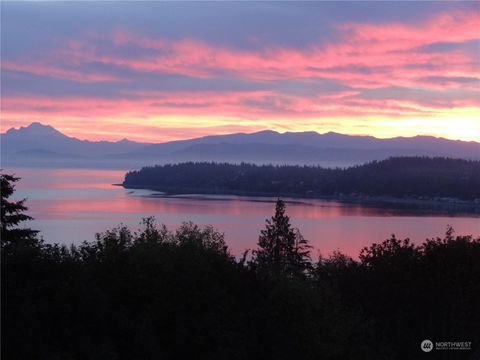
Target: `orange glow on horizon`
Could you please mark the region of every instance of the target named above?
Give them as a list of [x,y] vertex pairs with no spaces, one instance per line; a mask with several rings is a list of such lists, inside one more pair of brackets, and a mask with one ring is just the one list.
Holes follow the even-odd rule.
[[[477,53],[471,49],[480,39],[478,28],[480,13],[465,11],[440,12],[417,22],[347,22],[331,25],[336,36],[319,43],[314,41],[302,47],[289,46],[274,42],[258,48],[228,46],[192,36],[171,39],[144,31],[122,27],[103,32],[90,30],[58,37],[52,46],[38,54],[24,53],[12,58],[2,59],[2,76],[8,75],[20,84],[12,91],[3,91],[1,97],[1,130],[28,125],[35,121],[51,125],[63,133],[80,139],[117,141],[126,138],[137,141],[154,143],[239,132],[250,133],[268,129],[283,132],[315,131],[319,133],[334,132],[351,135],[369,135],[381,138],[426,135],[457,140],[480,142],[480,72]],[[61,84],[52,94],[45,90],[39,78]]]
[[[51,125],[66,135],[83,140],[98,141],[118,141],[126,138],[133,141],[156,143],[179,140],[183,140],[212,135],[222,135],[234,133],[250,133],[265,130],[272,130],[280,133],[312,131],[320,133],[334,132],[349,135],[372,136],[377,138],[410,137],[421,135],[439,137],[455,140],[480,142],[480,113],[476,108],[473,111],[448,115],[440,118],[430,119],[404,119],[395,121],[369,118],[351,120],[339,119],[289,119],[298,124],[293,128],[284,126],[274,119],[267,121],[251,121],[247,124],[243,118],[217,118],[213,121],[193,116],[167,116],[148,119],[148,126],[137,125],[140,120],[145,121],[145,119],[125,118],[103,118],[99,120],[102,126],[89,129],[75,125],[86,121],[86,119],[78,118],[52,117],[48,123],[41,118],[33,119],[29,121],[13,120],[2,121],[2,133],[11,127],[27,126],[33,121],[37,121]],[[107,129],[115,126],[115,131]],[[235,123],[243,125],[230,125]],[[336,126],[331,125],[338,122]]]

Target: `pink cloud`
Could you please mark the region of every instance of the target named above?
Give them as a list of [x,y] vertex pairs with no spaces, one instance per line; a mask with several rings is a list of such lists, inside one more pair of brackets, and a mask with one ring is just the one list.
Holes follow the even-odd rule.
[[[266,81],[305,78],[322,78],[336,80],[353,87],[416,86],[459,87],[456,82],[432,83],[422,81],[428,77],[446,75],[480,78],[477,60],[470,54],[461,51],[437,52],[418,50],[423,46],[443,42],[462,42],[479,39],[478,27],[480,14],[456,12],[438,14],[425,23],[419,24],[390,23],[378,24],[349,23],[338,25],[340,41],[322,46],[313,45],[302,50],[272,46],[260,51],[234,49],[213,45],[193,39],[174,41],[158,38],[153,38],[126,30],[117,30],[110,34],[96,34],[89,32],[86,39],[69,39],[66,47],[46,59],[23,59],[2,64],[3,69],[20,71],[69,79],[82,82],[119,81],[118,77],[107,74],[85,72],[80,66],[94,62],[127,68],[135,72],[177,74],[203,78],[215,77],[219,74],[245,79]],[[140,49],[137,57],[124,57],[107,53],[95,46],[95,39],[109,43],[113,47],[133,46]],[[142,55],[142,49],[157,51],[155,55]]]
[[141,91],[137,92],[126,92],[123,98],[107,99],[92,97],[64,97],[60,98],[20,96],[4,97],[2,103],[4,115],[22,114],[26,117],[47,118],[60,114],[65,117],[100,118],[124,117],[143,119],[172,115],[211,118],[228,116],[240,119],[256,119],[273,120],[304,117],[326,117],[345,118],[363,115],[382,115],[390,117],[423,116],[433,116],[437,108],[456,106],[480,106],[479,102],[474,99],[444,101],[430,104],[420,101],[398,100],[393,96],[385,96],[385,99],[364,99],[358,96],[358,92],[344,92],[308,97],[279,94],[267,91],[231,92],[154,92]]
[[[72,48],[64,54],[79,61],[98,61],[103,63],[126,67],[135,71],[169,73],[200,77],[214,77],[220,72],[247,79],[273,80],[280,79],[321,77],[337,79],[348,83],[349,77],[362,77],[365,85],[377,81],[379,86],[385,86],[397,83],[405,84],[404,76],[408,74],[409,84],[426,76],[431,76],[451,70],[464,75],[478,76],[478,71],[474,71],[475,60],[472,55],[457,51],[449,51],[448,53],[419,51],[420,47],[440,42],[462,42],[479,39],[478,26],[480,22],[480,15],[476,13],[455,13],[451,14],[440,14],[423,24],[372,24],[353,23],[338,25],[341,41],[321,47],[312,46],[302,50],[277,47],[273,46],[261,51],[240,50],[217,46],[190,39],[171,41],[165,39],[151,38],[124,30],[114,32],[110,37],[110,41],[117,46],[133,45],[140,48],[160,51],[157,55],[129,59]],[[376,68],[380,65],[389,68],[388,75],[379,74],[375,80],[371,80],[372,74],[365,74],[355,68]],[[342,74],[331,70],[338,68],[346,68]],[[413,72],[409,67],[415,65],[420,68]]]
[[56,78],[71,80],[83,83],[109,82],[116,81],[121,81],[120,77],[115,76],[108,74],[96,72],[85,73],[77,70],[59,67],[58,64],[35,62],[37,63],[31,63],[27,61],[2,61],[2,70],[22,72],[42,76],[48,76]]
[[[5,115],[17,119],[22,115],[33,117],[63,116],[89,119],[123,117],[148,119],[154,116],[172,115],[214,117],[229,116],[244,120],[265,119],[272,123],[284,119],[317,117],[343,119],[370,116],[383,116],[387,118],[432,117],[446,109],[467,107],[480,108],[480,101],[471,95],[480,91],[480,70],[478,61],[473,54],[460,50],[439,51],[425,50],[426,46],[439,43],[462,43],[479,39],[480,13],[453,12],[434,15],[426,22],[417,24],[397,23],[370,24],[358,23],[346,23],[338,26],[338,41],[319,46],[314,44],[303,49],[269,46],[261,50],[244,50],[215,45],[193,39],[173,40],[151,37],[125,29],[106,34],[88,33],[83,37],[66,40],[63,48],[39,58],[24,58],[2,62],[2,70],[16,71],[88,83],[127,81],[123,77],[86,69],[92,63],[128,70],[134,75],[175,74],[201,78],[227,77],[234,80],[259,81],[267,85],[279,80],[306,81],[313,79],[326,79],[341,83],[348,88],[327,93],[313,93],[302,96],[274,90],[250,91],[146,91],[118,90],[117,98],[69,97],[58,98],[19,96],[2,97],[2,110]],[[386,91],[378,98],[367,98],[364,93],[388,87],[410,89],[414,91],[421,89],[442,94],[439,99],[427,98],[402,99]],[[129,56],[119,56],[117,51],[127,47],[139,50]],[[233,125],[222,124],[214,128],[219,131]],[[449,99],[447,95],[452,91],[457,95]],[[125,132],[133,131],[130,126],[125,125]],[[184,136],[182,130],[174,136]]]

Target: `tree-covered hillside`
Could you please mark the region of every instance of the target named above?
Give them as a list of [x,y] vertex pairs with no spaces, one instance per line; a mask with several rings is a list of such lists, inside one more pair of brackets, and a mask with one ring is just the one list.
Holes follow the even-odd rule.
[[354,195],[428,198],[447,197],[469,200],[480,198],[480,161],[471,161],[458,159],[415,157],[398,157],[343,169],[339,168],[334,169],[311,166],[284,166],[217,163],[196,163],[190,162],[178,164],[149,167],[127,173],[123,185],[128,188],[146,188],[175,193],[180,192],[238,194],[250,194],[310,196],[325,196]]

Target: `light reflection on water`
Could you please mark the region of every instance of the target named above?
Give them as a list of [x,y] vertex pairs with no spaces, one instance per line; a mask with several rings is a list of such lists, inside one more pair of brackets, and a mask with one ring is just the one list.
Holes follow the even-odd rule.
[[[188,195],[169,197],[161,197],[149,190],[128,190],[111,184],[122,182],[125,171],[118,170],[80,169],[39,169],[18,168],[4,170],[8,173],[12,172],[23,178],[17,185],[16,198],[28,197],[29,214],[36,219],[28,225],[40,231],[46,242],[77,243],[94,238],[94,234],[122,223],[137,229],[142,218],[154,215],[159,223],[164,223],[172,229],[184,221],[192,221],[201,225],[212,224],[225,234],[227,243],[234,254],[240,254],[247,248],[254,248],[260,231],[264,226],[266,218],[272,215],[275,198],[253,198],[232,196]],[[445,231],[447,225],[452,225],[458,234],[480,235],[480,219],[478,215],[460,214],[450,215],[400,209],[367,207],[356,204],[346,204],[334,201],[303,199],[287,199],[287,212],[292,222],[312,244],[316,251],[326,255],[336,249],[353,256],[365,245],[382,241],[394,233],[400,238],[408,237],[417,242],[433,236],[441,236]]]

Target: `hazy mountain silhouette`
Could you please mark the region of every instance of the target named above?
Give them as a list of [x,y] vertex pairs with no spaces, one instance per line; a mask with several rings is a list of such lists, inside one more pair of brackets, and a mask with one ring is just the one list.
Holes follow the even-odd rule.
[[80,140],[76,138],[67,136],[50,126],[35,122],[26,127],[11,129],[1,135],[2,162],[8,166],[86,166],[130,168],[149,164],[185,161],[219,161],[265,163],[318,164],[325,166],[346,166],[374,160],[380,160],[393,156],[442,156],[471,159],[480,159],[480,143],[449,140],[427,136],[399,137],[388,139],[380,139],[370,136],[351,136],[331,132],[324,134],[313,132],[292,132],[280,133],[269,130],[248,134],[241,133],[224,135],[207,136],[193,139],[154,144],[139,143],[124,139],[117,142]]
[[5,133],[1,135],[1,145],[2,153],[7,154],[11,154],[33,150],[33,149],[51,152],[57,155],[96,156],[100,155],[117,154],[128,152],[146,145],[131,141],[125,139],[117,142],[80,140],[74,137],[68,137],[49,125],[44,125],[38,122],[34,122],[26,127],[20,127],[19,129],[11,128]]

